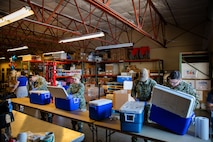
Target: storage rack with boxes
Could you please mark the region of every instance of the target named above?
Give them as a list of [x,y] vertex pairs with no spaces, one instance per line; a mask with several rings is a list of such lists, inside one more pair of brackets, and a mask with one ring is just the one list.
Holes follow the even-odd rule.
[[72,66],[76,66],[73,64],[80,64],[81,66],[82,62],[81,61],[73,60],[57,60],[53,61],[47,61],[45,62],[46,70],[46,80],[50,82],[52,86],[53,85],[58,85],[56,84],[57,80],[69,80],[69,81],[66,82],[70,82],[70,80],[71,76],[76,73],[78,74],[82,74],[82,70],[80,69],[72,68]]
[[211,88],[211,80],[212,76],[211,69],[212,69],[211,65],[210,56],[208,52],[203,52],[196,51],[198,52],[184,52],[180,53],[180,70],[182,74],[182,79],[192,85],[192,87],[196,89],[197,93],[199,96],[200,105],[196,108],[201,109],[206,109],[205,106],[205,105],[207,94]]
[[28,75],[32,73],[33,71],[37,71],[38,72],[42,75],[43,75],[45,70],[44,67],[44,61],[40,60],[25,60],[21,61],[21,70],[23,70],[27,71]]

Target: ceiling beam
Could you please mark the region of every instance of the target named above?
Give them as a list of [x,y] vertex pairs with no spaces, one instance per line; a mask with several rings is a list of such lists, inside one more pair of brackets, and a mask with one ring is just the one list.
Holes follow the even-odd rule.
[[[145,31],[139,26],[135,24],[128,19],[127,19],[120,14],[115,11],[114,10],[110,8],[109,3],[105,4],[106,3],[99,1],[101,0],[84,0],[90,3],[104,11],[110,15],[114,17],[123,23],[124,23],[140,33],[147,37],[151,39],[162,46],[163,47],[165,47],[164,40],[163,41],[159,41],[159,40],[155,38],[155,36],[150,34]],[[147,0],[147,3],[151,6],[154,11],[159,17],[160,22],[158,23],[165,24],[166,24],[164,19],[163,18],[154,6],[151,1],[152,0]]]

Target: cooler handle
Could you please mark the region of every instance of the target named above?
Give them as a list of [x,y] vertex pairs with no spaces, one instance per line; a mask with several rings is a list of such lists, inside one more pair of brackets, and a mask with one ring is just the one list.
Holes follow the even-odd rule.
[[79,102],[79,98],[73,98],[73,100],[74,104]]
[[124,114],[125,118],[125,122],[134,122],[135,116],[135,114]]
[[46,99],[50,98],[50,94],[46,94],[44,95],[45,99]]

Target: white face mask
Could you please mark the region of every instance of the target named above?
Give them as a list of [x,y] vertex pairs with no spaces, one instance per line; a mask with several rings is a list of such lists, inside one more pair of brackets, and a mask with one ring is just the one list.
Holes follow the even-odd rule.
[[79,83],[80,81],[80,79],[76,78],[74,78],[74,83]]
[[171,86],[176,87],[178,84],[179,86],[179,84],[181,80],[179,79],[170,79],[169,82]]

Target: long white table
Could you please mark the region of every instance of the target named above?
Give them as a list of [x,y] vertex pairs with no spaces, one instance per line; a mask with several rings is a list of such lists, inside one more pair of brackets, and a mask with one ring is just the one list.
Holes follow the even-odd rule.
[[18,112],[13,110],[13,113],[15,121],[11,123],[12,137],[17,137],[17,135],[21,132],[26,132],[39,133],[50,132],[54,132],[55,138],[55,142],[82,142],[85,136],[83,133],[78,132],[53,124],[43,121],[28,115]]
[[94,134],[96,134],[96,139],[98,142],[98,127],[102,127],[102,128],[106,129],[106,141],[110,140],[111,132],[118,132],[146,139],[156,141],[178,142],[210,142],[210,139],[209,141],[205,141],[199,138],[193,136],[194,133],[193,130],[188,131],[188,133],[184,135],[178,135],[162,129],[147,125],[144,125],[141,133],[122,132],[120,128],[120,121],[118,120],[113,120],[107,119],[100,121],[96,121],[89,118],[89,111],[83,112],[76,110],[78,111],[67,111],[59,109],[56,108],[54,104],[42,105],[34,104],[30,103],[29,98],[14,98],[13,97],[12,102],[17,104],[41,110],[55,114],[64,117],[77,120],[80,121],[85,122],[94,126],[93,128],[95,128],[93,131],[93,142],[95,138]]
[[158,125],[155,124],[143,125],[142,130],[140,133],[124,132],[121,131],[120,124],[120,120],[116,120],[104,119],[106,120],[99,121],[95,121],[94,124],[95,126],[104,128],[105,130],[106,128],[106,141],[111,141],[110,139],[111,135],[115,132],[117,132],[134,136],[145,139],[150,140],[161,142],[210,142],[210,138],[208,141],[204,140],[201,139],[194,136],[194,130],[193,128],[189,129],[187,134],[183,135],[179,135],[168,131]]

